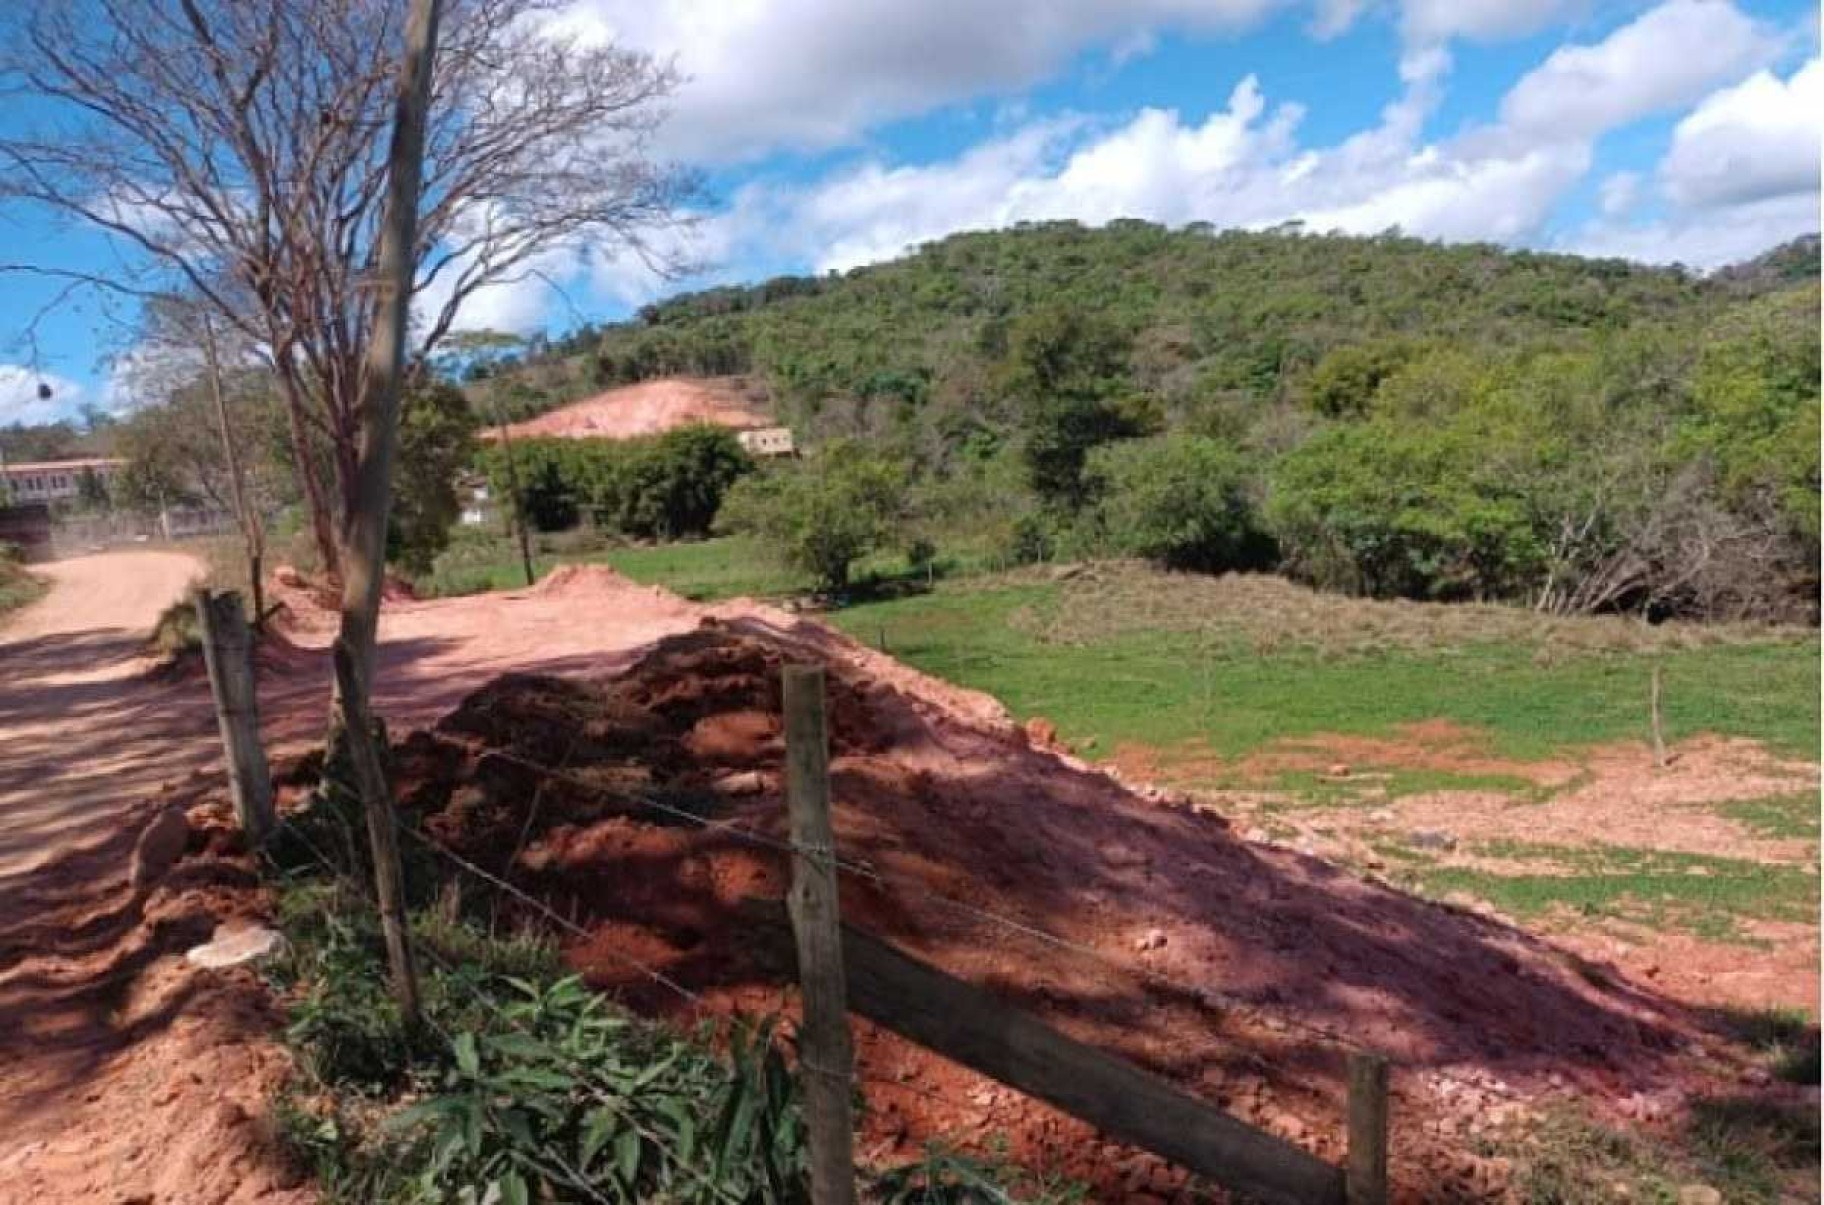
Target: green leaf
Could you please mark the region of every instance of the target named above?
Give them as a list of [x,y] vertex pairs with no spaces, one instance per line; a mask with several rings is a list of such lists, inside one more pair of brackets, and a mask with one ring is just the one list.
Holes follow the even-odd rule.
[[619,1118],[613,1111],[605,1108],[595,1108],[587,1114],[584,1123],[580,1153],[580,1165],[586,1172],[616,1128]]
[[643,1150],[641,1137],[635,1130],[627,1129],[622,1132],[616,1141],[616,1153],[617,1171],[622,1181],[630,1187],[636,1183]]
[[455,1038],[452,1045],[458,1067],[466,1076],[473,1077],[479,1074],[480,1062],[476,1039],[473,1033],[465,1032]]
[[502,1205],[530,1205],[530,1191],[527,1182],[517,1169],[506,1173],[495,1182],[500,1190]]

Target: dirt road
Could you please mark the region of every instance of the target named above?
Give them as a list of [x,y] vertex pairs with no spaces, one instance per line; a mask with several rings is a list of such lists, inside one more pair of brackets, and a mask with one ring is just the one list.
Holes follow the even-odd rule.
[[45,596],[0,626],[0,884],[29,870],[88,838],[108,835],[130,808],[171,771],[170,753],[209,733],[207,712],[179,704],[179,695],[194,695],[193,687],[146,680],[141,646],[160,613],[204,571],[200,561],[183,553],[135,550],[76,558],[33,569],[52,584]]

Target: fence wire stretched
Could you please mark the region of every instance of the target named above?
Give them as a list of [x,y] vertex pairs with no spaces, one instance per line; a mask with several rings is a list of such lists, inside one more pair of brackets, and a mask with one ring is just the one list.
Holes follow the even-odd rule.
[[492,757],[566,784],[597,797],[635,805],[655,813],[777,853],[830,862],[838,872],[880,888],[888,889],[997,927],[1058,950],[1074,954],[1165,992],[1200,1001],[1226,1011],[1272,1017],[1277,1023],[1353,1052],[1367,1049],[1361,1042],[1328,1026],[1270,1011],[1259,1004],[1205,985],[1193,985],[1144,966],[1120,959],[1097,947],[1059,935],[1041,926],[957,899],[907,876],[887,874],[872,866],[844,858],[834,851],[808,848],[785,838],[759,832],[732,819],[713,820],[671,804],[649,793],[601,786],[559,767],[544,765],[510,749],[431,733],[429,739],[475,757]]

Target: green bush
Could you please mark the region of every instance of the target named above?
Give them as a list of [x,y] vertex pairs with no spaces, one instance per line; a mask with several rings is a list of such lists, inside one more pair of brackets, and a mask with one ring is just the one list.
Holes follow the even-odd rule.
[[1543,570],[1545,556],[1525,500],[1489,471],[1487,443],[1461,427],[1416,427],[1381,419],[1328,429],[1277,462],[1267,516],[1290,569],[1317,585],[1380,597],[1451,599],[1523,596]]
[[821,590],[837,594],[848,588],[851,568],[856,560],[892,542],[897,525],[905,516],[907,501],[904,467],[849,441],[834,441],[800,464],[743,479],[729,492],[720,524],[726,531],[751,533],[769,546],[786,564],[812,574]]
[[1098,501],[1095,519],[1105,540],[1116,550],[1152,559],[1170,568],[1211,572],[1258,567],[1271,561],[1271,543],[1262,533],[1250,495],[1251,481],[1247,464],[1237,452],[1214,440],[1187,436],[1121,442],[1097,448],[1090,454],[1085,474]]
[[409,391],[402,404],[393,495],[387,535],[387,560],[412,574],[428,574],[437,555],[449,544],[450,532],[462,510],[455,477],[474,458],[476,422],[463,393],[451,385],[438,384]]
[[[727,489],[754,466],[732,431],[708,425],[690,425],[650,438],[627,440],[574,440],[547,438],[516,441],[512,449],[526,515],[537,530],[549,533],[575,527],[586,509],[599,529],[637,538],[677,539],[708,535]],[[497,496],[513,501],[503,447],[496,445],[484,451],[480,464]]]

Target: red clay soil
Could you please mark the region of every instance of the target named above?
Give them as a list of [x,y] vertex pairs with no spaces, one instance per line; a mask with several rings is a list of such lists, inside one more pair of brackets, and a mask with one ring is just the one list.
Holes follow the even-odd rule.
[[[1689,1094],[1740,1089],[1746,1060],[1722,1039],[1720,1020],[1498,922],[1371,885],[1322,861],[1240,840],[1219,817],[1144,800],[1101,772],[1031,745],[990,699],[929,680],[820,626],[748,607],[666,640],[611,682],[511,676],[480,690],[435,729],[401,744],[407,802],[434,838],[538,892],[591,931],[566,952],[592,982],[643,1009],[678,1014],[692,1008],[627,965],[632,957],[707,995],[715,1008],[789,1006],[789,994],[756,957],[736,911],[745,896],[782,894],[787,874],[779,856],[729,828],[783,838],[778,670],[784,658],[828,663],[837,833],[842,856],[884,874],[887,886],[845,878],[844,917],[1332,1160],[1340,1156],[1343,1049],[1328,1033],[1393,1055],[1398,1178],[1408,1199],[1476,1199],[1500,1188],[1501,1167],[1463,1154],[1468,1137],[1520,1103],[1573,1093],[1610,1112],[1671,1111]],[[1017,1157],[1091,1179],[1099,1200],[1169,1198],[1181,1178],[1143,1155],[1098,1143],[1085,1127],[864,1024],[857,1043],[870,1102],[861,1146],[875,1159],[910,1154],[932,1136],[975,1143],[1004,1133]],[[1063,951],[941,902],[939,896],[1045,929],[1102,957]],[[704,828],[654,811],[645,798],[719,822]],[[529,770],[516,758],[565,769],[564,780]]]
[[0,957],[0,1205],[181,1202],[187,1205],[303,1205],[316,1199],[304,1172],[281,1154],[269,1115],[270,1097],[290,1066],[271,1036],[284,1022],[251,969],[203,970],[184,961],[183,952],[210,939],[218,926],[252,923],[265,916],[270,903],[224,809],[205,804],[192,809],[175,866],[156,858],[137,892],[129,880],[137,840],[164,805],[182,806],[175,796],[141,809],[109,839],[57,858],[5,890]]
[[[658,823],[632,792],[780,835],[777,667],[782,658],[821,658],[831,666],[838,835],[845,855],[889,874],[894,886],[844,885],[849,919],[1332,1159],[1339,1153],[1340,1052],[1314,1025],[1396,1054],[1397,1175],[1413,1199],[1471,1197],[1496,1185],[1500,1169],[1459,1154],[1497,1111],[1561,1091],[1634,1113],[1673,1107],[1683,1092],[1738,1090],[1743,1056],[1715,1035],[1716,1020],[1505,925],[1384,890],[1314,858],[1240,841],[1219,818],[1141,797],[1100,772],[1031,745],[990,698],[931,680],[814,624],[744,602],[702,609],[598,569],[566,573],[534,590],[430,602],[391,598],[383,614],[376,708],[398,734],[435,721],[446,739],[510,747],[610,789],[585,792],[419,734],[401,744],[402,787],[432,833],[575,912],[592,934],[567,952],[594,982],[656,1012],[680,1005],[626,966],[628,956],[659,964],[722,1007],[779,1007],[789,995],[753,958],[732,911],[741,898],[783,889],[779,858],[727,831]],[[194,675],[144,676],[131,660],[136,634],[109,614],[78,631],[50,622],[0,650],[0,1202],[288,1200],[295,1189],[267,1155],[260,1105],[284,1065],[269,1036],[278,1022],[249,975],[188,972],[178,955],[222,918],[256,913],[263,904],[244,867],[203,828],[187,862],[137,904],[121,881],[149,799],[220,784],[207,690]],[[860,1062],[871,1102],[862,1153],[878,1160],[910,1152],[928,1135],[980,1142],[1005,1133],[1016,1155],[1090,1177],[1101,1200],[1171,1198],[1180,1177],[1038,1105],[861,1025]],[[274,752],[300,749],[322,734],[328,626],[307,590],[285,591],[287,639],[263,653],[262,720]],[[1046,928],[1147,976],[1045,946],[937,902],[931,892]]]
[[[509,425],[508,431],[513,439],[545,437],[623,439],[660,434],[683,425],[706,423],[740,430],[768,425],[772,420],[747,380],[738,377],[682,378],[655,379],[607,391],[524,422]],[[488,428],[481,432],[483,440],[499,439],[498,429]]]

